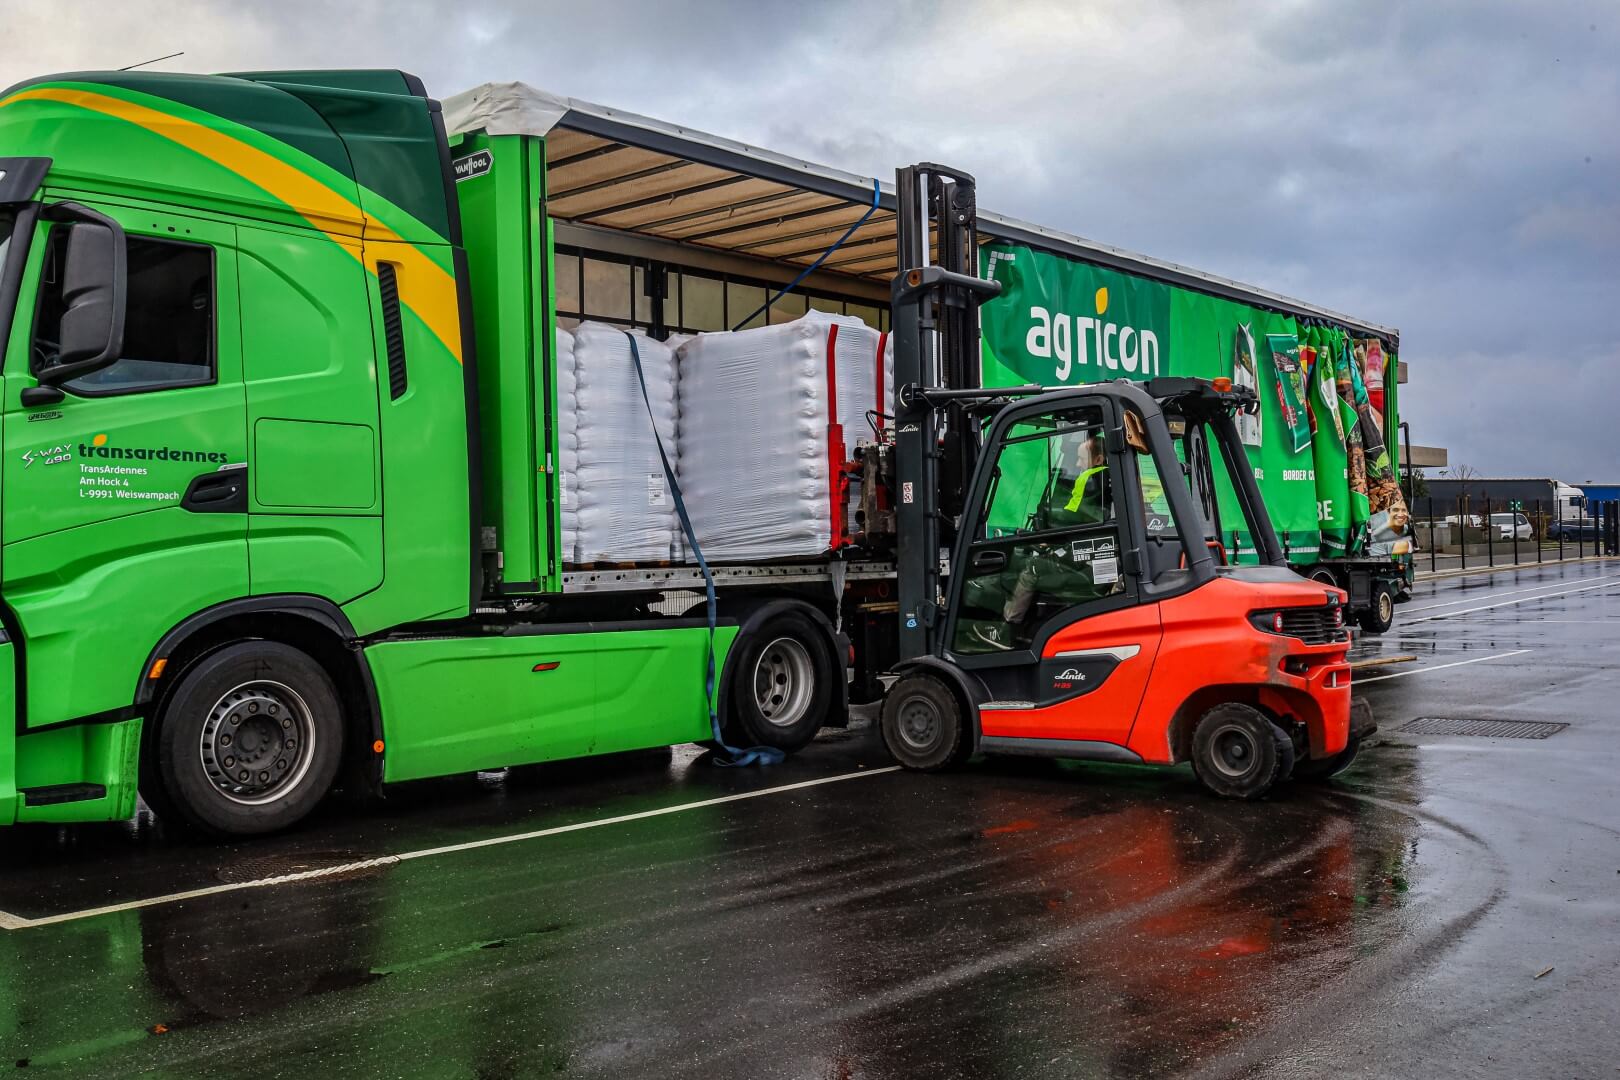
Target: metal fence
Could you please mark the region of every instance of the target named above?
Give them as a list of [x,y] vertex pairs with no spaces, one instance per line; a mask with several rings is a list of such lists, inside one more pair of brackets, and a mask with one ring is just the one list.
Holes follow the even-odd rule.
[[1555,503],[1550,514],[1539,499],[1530,510],[1517,500],[1494,506],[1487,496],[1479,513],[1469,513],[1465,499],[1460,513],[1436,520],[1433,511],[1435,500],[1429,500],[1426,536],[1420,536],[1419,568],[1426,560],[1430,571],[1531,564],[1620,553],[1620,503],[1595,502],[1590,509],[1578,505],[1575,519],[1558,520]]

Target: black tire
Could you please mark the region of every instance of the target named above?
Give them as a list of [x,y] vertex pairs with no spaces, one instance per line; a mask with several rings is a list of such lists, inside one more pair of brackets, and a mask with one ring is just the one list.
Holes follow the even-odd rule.
[[259,835],[285,829],[308,815],[330,790],[342,757],[344,726],[338,695],[328,674],[308,655],[277,642],[251,641],[220,648],[189,667],[163,704],[153,748],[153,773],[162,791],[154,803],[196,830],[219,836]]
[[1390,629],[1394,621],[1395,593],[1388,583],[1379,581],[1374,583],[1369,606],[1358,614],[1358,623],[1365,632],[1372,634],[1382,634]]
[[807,614],[789,611],[770,617],[736,646],[731,658],[725,736],[739,748],[770,746],[792,754],[812,741],[829,716],[837,674],[840,670],[826,631]]
[[1350,767],[1358,755],[1361,741],[1358,736],[1351,736],[1345,748],[1337,754],[1326,758],[1301,760],[1296,764],[1293,775],[1297,779],[1313,781],[1325,781],[1342,773]]
[[917,672],[903,676],[891,686],[883,702],[880,725],[885,745],[894,759],[908,769],[929,772],[950,768],[966,759],[970,745],[967,721],[959,698],[939,678]]
[[1200,720],[1193,736],[1192,757],[1195,774],[1207,790],[1222,797],[1251,800],[1260,798],[1289,777],[1294,768],[1295,754],[1292,741],[1284,731],[1258,710],[1240,703],[1225,703],[1209,709]]
[[1336,588],[1341,588],[1336,576],[1332,570],[1326,567],[1318,566],[1310,571],[1308,575],[1309,580]]

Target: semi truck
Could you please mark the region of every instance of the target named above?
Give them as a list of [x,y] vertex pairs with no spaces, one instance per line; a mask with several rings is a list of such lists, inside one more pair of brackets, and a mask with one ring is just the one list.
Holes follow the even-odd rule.
[[[978,211],[972,177],[934,164],[902,168],[888,185],[680,127],[512,84],[487,85],[439,105],[412,76],[382,70],[211,75],[128,72],[50,75],[0,96],[0,341],[5,342],[0,500],[0,683],[16,721],[0,739],[0,823],[123,820],[142,798],[163,818],[222,835],[270,832],[300,821],[341,778],[362,787],[684,742],[791,752],[847,717],[850,698],[883,696],[886,742],[906,765],[936,769],[974,752],[1047,753],[1169,764],[1190,760],[1212,791],[1255,798],[1292,774],[1330,774],[1353,757],[1342,589],[1299,579],[1272,525],[1239,423],[1272,421],[1265,388],[1206,373],[1172,330],[1130,312],[1128,283],[1090,295],[1098,358],[1135,357],[1120,379],[1025,378],[987,388],[982,375],[1010,362],[979,318],[1007,289],[1005,264],[1049,259],[1246,307],[1267,317],[1397,344],[1392,332],[1295,301]],[[858,315],[893,337],[895,411],[877,444],[841,466],[859,486],[864,524],[854,541],[815,559],[708,566],[691,532],[689,562],[570,566],[561,551],[556,330],[587,318],[662,337],[796,317],[811,309]]]

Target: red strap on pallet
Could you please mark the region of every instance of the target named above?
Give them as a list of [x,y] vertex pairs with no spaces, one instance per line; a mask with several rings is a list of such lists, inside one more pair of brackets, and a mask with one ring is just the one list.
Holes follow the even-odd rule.
[[845,489],[847,482],[844,465],[845,457],[843,430],[838,418],[837,398],[836,346],[838,327],[836,323],[830,325],[827,342],[828,436],[829,489],[830,499],[830,530],[829,549],[841,548],[847,541],[844,514]]
[[877,435],[881,436],[886,411],[884,394],[885,386],[885,375],[884,364],[888,332],[882,332],[878,342],[875,366],[876,378],[876,387],[874,427]]

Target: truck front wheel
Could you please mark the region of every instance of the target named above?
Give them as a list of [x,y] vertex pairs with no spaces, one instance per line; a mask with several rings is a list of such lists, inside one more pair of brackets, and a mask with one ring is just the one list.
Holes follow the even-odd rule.
[[327,673],[307,655],[282,643],[251,641],[227,646],[203,657],[186,671],[162,707],[154,750],[163,803],[190,826],[215,835],[256,835],[281,830],[304,818],[330,790],[341,759],[343,724],[338,695]]
[[1211,708],[1201,719],[1193,735],[1192,758],[1195,774],[1207,790],[1224,797],[1251,800],[1260,798],[1291,775],[1294,767],[1295,754],[1292,742],[1286,733],[1258,710],[1240,703],[1225,703]]

